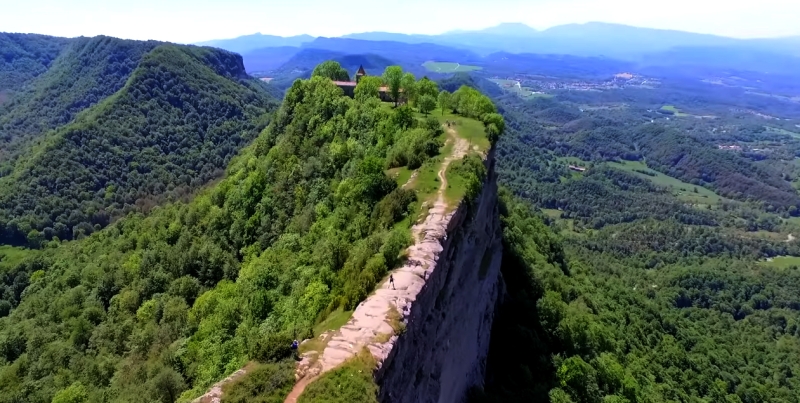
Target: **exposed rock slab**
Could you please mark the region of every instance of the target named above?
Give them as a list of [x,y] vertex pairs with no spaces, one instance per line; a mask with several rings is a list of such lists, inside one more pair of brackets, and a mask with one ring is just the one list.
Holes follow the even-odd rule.
[[[444,197],[447,188],[446,169],[453,160],[462,158],[470,149],[469,143],[452,135],[457,141],[450,156],[444,159],[439,175],[441,186],[437,199],[423,222],[411,228],[416,243],[407,249],[407,263],[392,272],[394,284],[386,280],[377,287],[376,291],[358,306],[349,322],[334,335],[319,359],[322,373],[337,367],[366,347],[379,363],[374,377],[381,388],[379,397],[382,402],[401,403],[457,403],[462,401],[470,387],[483,383],[491,327],[496,306],[504,290],[499,270],[502,251],[497,200],[497,190],[493,151],[487,155],[485,161],[488,173],[482,192],[473,203],[463,202],[457,206],[448,206]],[[399,335],[394,333],[393,322],[402,322],[406,328]]]

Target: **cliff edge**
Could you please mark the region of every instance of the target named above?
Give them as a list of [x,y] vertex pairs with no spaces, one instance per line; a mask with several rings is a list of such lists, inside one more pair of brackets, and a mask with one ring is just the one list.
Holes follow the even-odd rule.
[[377,361],[375,380],[380,387],[379,401],[396,403],[461,402],[470,388],[483,382],[491,328],[495,309],[505,289],[499,272],[502,252],[494,158],[494,150],[488,150],[483,159],[486,172],[481,191],[474,200],[461,200],[456,206],[448,205],[444,195],[448,188],[447,169],[452,161],[463,158],[471,149],[478,149],[448,127],[449,141],[453,141],[453,151],[445,158],[439,171],[440,187],[437,197],[423,222],[411,227],[415,243],[408,248],[406,264],[392,272],[393,283],[387,279],[377,287],[376,291],[358,306],[347,324],[337,332],[327,336],[327,345],[320,357],[305,357],[298,372],[299,383],[285,402],[294,403],[307,384],[317,376],[337,367],[366,348]]

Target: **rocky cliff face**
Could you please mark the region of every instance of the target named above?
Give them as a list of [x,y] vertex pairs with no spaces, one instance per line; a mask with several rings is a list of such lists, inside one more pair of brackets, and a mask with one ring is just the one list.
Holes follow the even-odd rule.
[[[414,300],[398,306],[405,323],[405,331],[382,346],[382,362],[374,377],[380,386],[380,401],[384,403],[461,403],[470,388],[483,382],[491,328],[496,308],[504,292],[504,285],[500,273],[502,251],[494,155],[492,150],[485,160],[488,173],[481,193],[473,203],[462,202],[447,218],[444,234],[437,234],[435,241],[442,245],[439,252],[434,254],[432,267],[425,269],[425,279]],[[373,354],[378,353],[372,346]]]

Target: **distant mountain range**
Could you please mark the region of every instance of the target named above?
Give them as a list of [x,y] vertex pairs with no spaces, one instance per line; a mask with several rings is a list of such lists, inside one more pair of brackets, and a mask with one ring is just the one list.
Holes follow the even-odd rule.
[[[412,44],[428,43],[469,50],[481,55],[485,55],[500,51],[518,53],[563,54],[581,56],[603,56],[629,60],[638,60],[642,55],[664,51],[677,47],[694,47],[723,46],[783,53],[793,56],[800,56],[800,37],[743,40],[719,36],[678,31],[644,28],[609,23],[591,22],[592,23],[562,25],[539,31],[521,23],[506,23],[480,30],[468,31],[453,31],[438,35],[424,35],[375,32],[356,33],[345,35],[340,38],[373,41],[388,41]],[[235,52],[246,53],[259,48],[283,46],[301,47],[310,45],[316,38],[306,35],[287,37],[255,34],[232,39],[210,41],[199,44],[218,47]]]
[[401,62],[407,65],[418,65],[428,60],[445,61],[480,65],[488,61],[487,57],[496,53],[553,55],[606,58],[635,63],[641,66],[660,66],[697,65],[753,71],[772,74],[800,74],[800,37],[756,39],[740,39],[671,30],[644,28],[616,24],[594,22],[582,24],[567,24],[540,31],[521,23],[506,23],[480,30],[447,32],[439,35],[425,35],[376,32],[355,33],[336,38],[313,37],[306,35],[285,37],[257,34],[230,39],[210,41],[200,44],[218,47],[243,54],[248,72],[268,72],[276,69],[304,49],[315,49],[345,54],[374,55]]
[[297,47],[307,42],[313,41],[315,38],[308,35],[303,35],[284,37],[257,33],[255,34],[242,36],[230,39],[212,40],[198,43],[196,45],[216,47],[242,54],[248,53],[257,49],[271,47]]

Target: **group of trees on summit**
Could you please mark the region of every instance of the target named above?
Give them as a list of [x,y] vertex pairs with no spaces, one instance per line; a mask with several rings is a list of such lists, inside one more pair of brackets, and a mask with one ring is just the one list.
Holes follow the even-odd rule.
[[[490,135],[495,138],[503,129],[503,120],[490,99],[471,86],[463,85],[452,93],[444,89],[440,90],[438,84],[427,77],[417,80],[413,73],[406,72],[399,66],[388,66],[381,76],[364,76],[360,78],[355,90],[355,97],[377,97],[384,87],[397,108],[400,102],[417,108],[421,113],[427,115],[438,107],[442,114],[450,110],[460,115],[484,121],[489,127]],[[349,73],[334,61],[327,61],[317,66],[311,76],[319,76],[328,78],[334,81],[350,81]],[[486,114],[494,114],[488,118]]]

